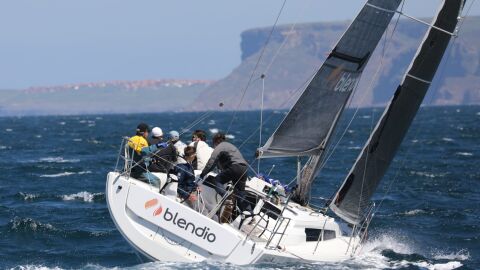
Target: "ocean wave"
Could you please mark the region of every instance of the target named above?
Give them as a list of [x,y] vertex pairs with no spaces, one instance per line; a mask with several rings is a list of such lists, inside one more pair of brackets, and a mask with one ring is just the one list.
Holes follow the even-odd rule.
[[5,131],[7,132],[11,132],[14,130],[10,128],[6,128]]
[[421,269],[432,270],[452,270],[460,267],[463,266],[460,262],[455,261],[444,263],[435,263],[424,261],[414,262],[407,260],[400,260],[402,261],[390,262],[388,266],[381,268],[383,269],[387,268],[388,269],[411,269],[412,265],[416,270],[417,267]]
[[42,195],[38,194],[34,194],[19,192],[17,195],[21,197],[23,200],[27,201],[36,199],[40,197]]
[[410,171],[410,174],[415,175],[431,178],[440,177],[445,176],[445,173],[436,174],[428,172],[416,171]]
[[11,231],[22,232],[58,232],[59,230],[52,225],[51,224],[38,222],[31,218],[26,218],[14,217],[14,219],[10,220],[9,225],[8,223],[9,228]]
[[473,156],[473,153],[467,152],[456,152],[455,155],[466,156]]
[[104,193],[91,193],[86,191],[82,191],[74,194],[64,195],[61,196],[61,198],[65,201],[78,200],[86,202],[92,202],[100,200],[103,200],[104,196]]
[[404,266],[413,265],[418,266],[418,267],[430,270],[452,270],[460,267],[464,265],[463,264],[459,262],[455,261],[450,261],[452,262],[442,263],[437,263],[437,264],[425,262],[418,262],[414,263],[404,262],[405,265],[401,265],[399,266]]
[[228,139],[234,139],[235,137],[235,136],[231,134],[228,134],[224,136]]
[[216,123],[216,121],[214,120],[209,120],[208,125],[215,125]]
[[217,128],[213,128],[209,129],[209,130],[211,134],[215,134],[219,132],[219,129]]
[[40,177],[45,178],[53,178],[65,176],[68,176],[76,174],[77,173],[71,172],[65,172],[61,173],[53,174],[48,174],[40,175]]
[[0,146],[0,150],[4,150],[8,148],[7,146],[1,145]]
[[462,261],[470,259],[470,255],[468,251],[464,249],[461,250],[455,253],[451,253],[447,254],[441,253],[434,254],[434,259],[441,260],[441,259],[452,260],[460,260]]
[[413,210],[407,211],[403,213],[404,215],[409,216],[414,216],[419,214],[423,214],[427,212],[426,211],[421,209],[415,209]]
[[447,142],[451,142],[456,141],[454,139],[446,137],[443,137],[442,140]]
[[62,268],[56,266],[54,267],[49,267],[41,265],[33,265],[27,264],[29,265],[22,265],[11,268],[9,269],[12,270],[62,270]]
[[415,252],[415,248],[411,245],[413,244],[409,242],[403,237],[399,236],[395,233],[387,233],[374,238],[367,241],[363,248],[363,250],[367,252],[371,252],[377,250],[391,250],[396,253],[403,254],[412,254]]
[[350,146],[352,147],[348,147],[347,149],[352,150],[358,150],[363,148],[359,146]]
[[79,239],[92,238],[107,237],[111,235],[117,231],[113,230],[100,231],[96,230],[94,231],[84,230],[66,230],[53,226],[52,224],[39,222],[31,218],[23,218],[16,216],[6,225],[10,233],[19,233],[23,235],[34,234],[42,234],[51,236],[53,235],[57,235],[67,239]]
[[40,158],[39,160],[40,162],[55,163],[77,163],[81,161],[78,159],[64,159],[64,158],[60,156],[58,157],[50,157]]
[[60,177],[73,175],[77,174],[78,175],[90,174],[93,172],[88,170],[87,171],[73,172],[65,172],[54,174],[46,174],[40,175],[40,177],[45,178],[55,178]]

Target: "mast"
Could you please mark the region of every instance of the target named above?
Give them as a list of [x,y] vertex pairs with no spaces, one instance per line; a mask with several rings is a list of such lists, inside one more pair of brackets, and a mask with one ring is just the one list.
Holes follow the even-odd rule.
[[311,157],[307,167],[299,180],[299,187],[293,196],[294,200],[303,204],[307,203],[311,183],[315,176],[326,146],[340,116],[369,59],[391,20],[401,0],[368,0],[343,35],[290,111],[276,130],[267,141],[264,146],[259,148],[257,152],[260,158],[284,156],[307,156]]
[[398,87],[394,95],[341,187],[336,193],[330,205],[330,209],[342,219],[353,224],[358,224],[363,218],[372,196],[378,185],[388,168],[395,154],[407,132],[419,108],[435,74],[444,53],[455,30],[460,12],[463,6],[464,0],[444,0],[439,11],[434,19],[433,25],[425,35],[423,40],[401,83]]

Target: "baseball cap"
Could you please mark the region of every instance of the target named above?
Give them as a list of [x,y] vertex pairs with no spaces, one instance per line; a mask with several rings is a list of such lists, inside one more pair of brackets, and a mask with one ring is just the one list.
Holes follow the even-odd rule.
[[180,135],[179,132],[178,132],[174,130],[169,132],[170,138],[170,139],[174,140],[178,140]]
[[157,127],[154,127],[152,130],[152,136],[155,137],[159,137],[163,136],[163,132],[161,128]]
[[140,123],[137,127],[136,131],[139,132],[143,133],[149,130],[149,126],[148,125],[144,123]]

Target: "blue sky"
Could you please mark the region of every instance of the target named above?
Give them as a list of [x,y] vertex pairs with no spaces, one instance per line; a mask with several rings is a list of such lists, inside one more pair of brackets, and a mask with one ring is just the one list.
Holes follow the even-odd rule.
[[[220,79],[230,73],[240,62],[240,33],[246,29],[272,25],[284,0],[241,0],[237,1],[215,0],[208,1],[190,0],[161,1],[157,0],[132,1],[114,0],[16,0],[3,2],[0,11],[0,89],[15,89],[71,83],[120,80],[165,79]],[[309,22],[351,20],[364,4],[364,0],[288,0],[279,20],[279,24]],[[408,0],[404,11],[412,16],[429,17],[435,13],[439,0]],[[469,15],[480,15],[480,5],[474,2]]]

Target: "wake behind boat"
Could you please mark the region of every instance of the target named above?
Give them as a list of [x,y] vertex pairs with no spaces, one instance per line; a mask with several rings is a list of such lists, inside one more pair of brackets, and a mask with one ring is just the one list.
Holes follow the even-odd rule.
[[[252,211],[244,212],[233,206],[233,219],[226,221],[222,220],[222,213],[227,210],[227,198],[234,195],[229,187],[225,196],[219,196],[206,177],[198,182],[200,189],[198,202],[192,206],[177,197],[177,183],[174,175],[163,173],[155,174],[160,180],[160,187],[156,188],[131,176],[131,169],[138,165],[132,158],[132,150],[125,139],[122,144],[116,170],[107,175],[106,197],[111,216],[120,232],[134,248],[151,260],[191,262],[195,261],[212,260],[242,265],[261,262],[312,261],[339,261],[347,259],[359,253],[375,208],[370,199],[392,160],[421,103],[451,38],[454,34],[458,17],[463,6],[463,0],[445,1],[442,5],[395,94],[341,187],[325,209],[315,209],[308,205],[311,184],[323,161],[337,122],[368,61],[401,1],[369,0],[341,38],[286,117],[264,146],[258,149],[258,158],[279,157],[310,157],[303,167],[299,162],[297,177],[297,189],[285,193],[280,185],[253,176],[246,183],[246,198]],[[332,213],[341,219],[333,218]]]

